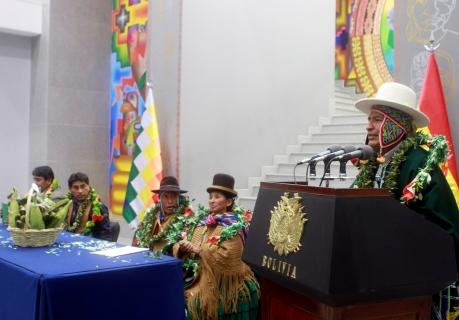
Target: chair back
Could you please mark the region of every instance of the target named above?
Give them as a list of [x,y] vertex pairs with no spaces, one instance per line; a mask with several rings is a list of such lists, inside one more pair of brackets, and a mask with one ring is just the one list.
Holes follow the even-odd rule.
[[120,226],[119,222],[115,221],[110,221],[110,237],[109,241],[114,242],[116,242],[118,239],[120,231]]

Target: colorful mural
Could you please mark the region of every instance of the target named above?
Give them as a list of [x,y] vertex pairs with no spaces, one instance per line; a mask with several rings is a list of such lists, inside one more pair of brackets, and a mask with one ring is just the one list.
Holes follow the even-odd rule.
[[394,28],[393,24],[394,0],[337,0],[336,37],[336,44],[335,48],[336,58],[335,78],[345,80],[346,85],[355,84],[359,91],[362,91],[369,96],[373,95],[382,83],[392,80],[394,69]]
[[110,104],[111,108],[110,115],[110,150],[111,154],[110,161],[110,204],[113,214],[122,214],[136,140],[141,130],[140,121],[145,108],[146,74],[146,64],[148,5],[148,0],[113,0],[112,25],[111,81]]
[[350,52],[349,47],[349,40],[350,18],[352,10],[352,0],[336,0],[336,14],[335,57],[335,80],[349,80],[350,76],[350,72],[352,68]]

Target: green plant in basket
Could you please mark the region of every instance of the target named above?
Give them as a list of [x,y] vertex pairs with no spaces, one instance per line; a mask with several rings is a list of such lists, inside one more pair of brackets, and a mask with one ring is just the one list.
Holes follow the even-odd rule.
[[20,216],[18,198],[18,194],[17,190],[13,187],[13,191],[10,197],[10,200],[8,206],[8,225],[11,227],[16,227],[17,225],[16,220],[20,220]]
[[29,191],[28,195],[24,197],[19,197],[17,190],[13,188],[8,207],[8,223],[11,228],[30,229],[39,230],[55,228],[60,228],[64,222],[67,214],[68,207],[71,202],[70,200],[66,198],[55,202],[46,196],[39,193],[33,188]]

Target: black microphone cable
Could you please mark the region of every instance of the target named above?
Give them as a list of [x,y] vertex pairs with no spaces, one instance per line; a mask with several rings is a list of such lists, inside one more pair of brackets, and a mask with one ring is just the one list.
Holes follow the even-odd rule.
[[326,174],[330,172],[330,166],[333,161],[327,161],[325,167],[324,166],[324,171],[319,184],[319,186],[320,188],[325,178]]

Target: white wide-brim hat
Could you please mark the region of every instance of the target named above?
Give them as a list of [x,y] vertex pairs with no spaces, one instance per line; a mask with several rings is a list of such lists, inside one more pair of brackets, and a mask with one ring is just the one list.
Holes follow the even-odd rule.
[[355,102],[355,107],[366,114],[369,114],[374,106],[386,106],[398,110],[411,116],[416,127],[421,128],[427,126],[429,123],[429,118],[423,113],[416,109],[416,94],[412,89],[402,84],[394,82],[388,82],[381,85],[374,97],[361,99]]

